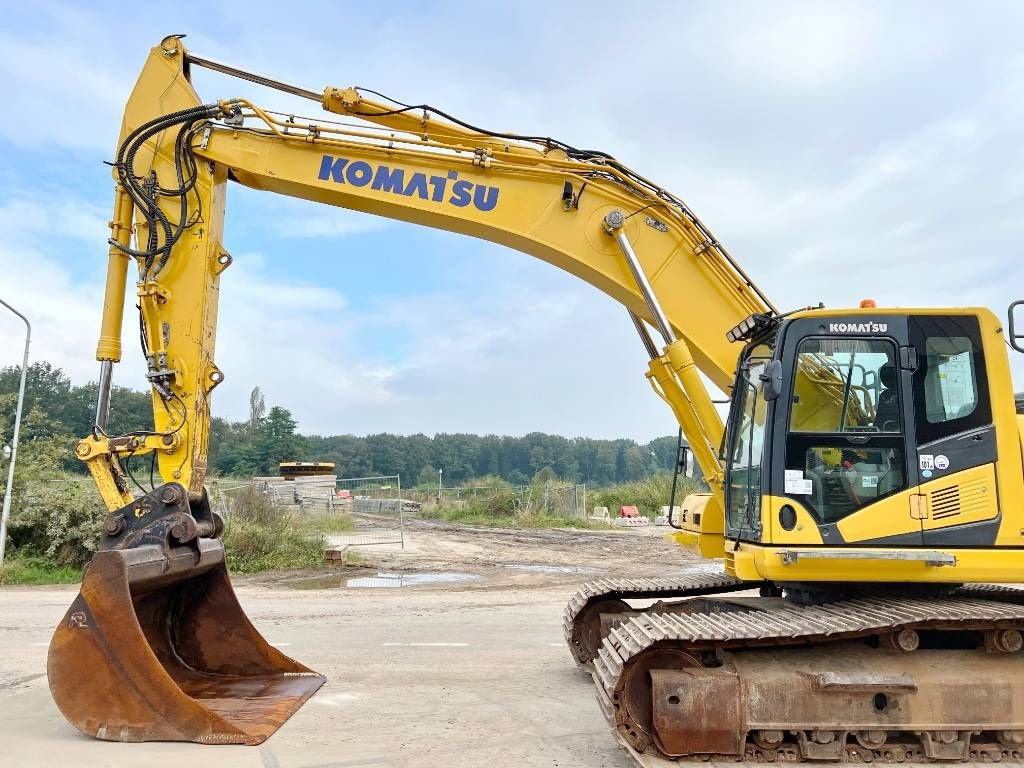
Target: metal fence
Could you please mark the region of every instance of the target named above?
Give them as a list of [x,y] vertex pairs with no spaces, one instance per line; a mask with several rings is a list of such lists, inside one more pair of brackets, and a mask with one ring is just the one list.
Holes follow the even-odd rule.
[[207,488],[211,507],[214,511],[219,512],[226,521],[231,518],[231,501],[233,494],[243,489],[251,488],[251,482],[213,480],[208,483]]
[[441,487],[436,486],[424,486],[407,490],[405,495],[423,504],[439,504],[443,506],[458,506],[475,499],[488,499],[500,494],[512,492],[521,497],[525,486],[471,486]]
[[534,489],[528,502],[528,509],[532,509],[534,504],[540,512],[547,515],[583,519],[586,515],[586,484],[569,484],[567,485],[546,485],[542,488]]
[[400,477],[396,475],[364,478],[340,478],[336,480],[332,498],[323,502],[309,503],[308,510],[309,514],[344,515],[355,525],[352,530],[333,530],[324,536],[328,544],[335,547],[362,546],[380,544],[398,544],[404,549],[405,515],[419,506],[402,496]]

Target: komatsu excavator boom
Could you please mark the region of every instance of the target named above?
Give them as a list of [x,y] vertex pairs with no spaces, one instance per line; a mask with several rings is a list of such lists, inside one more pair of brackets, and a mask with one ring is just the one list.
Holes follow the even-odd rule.
[[[574,658],[593,673],[600,700],[619,739],[641,761],[722,756],[732,759],[997,759],[1024,755],[1023,596],[982,582],[1020,582],[1024,563],[1024,471],[1007,356],[1000,322],[986,309],[808,309],[781,315],[684,202],[603,152],[582,150],[548,137],[487,132],[424,104],[407,105],[359,88],[310,91],[194,56],[172,35],[152,50],[126,107],[114,166],[115,194],[101,335],[97,353],[101,366],[96,428],[77,445],[110,511],[100,551],[88,569],[80,594],[55,633],[49,656],[50,688],[67,719],[88,734],[107,739],[259,743],[316,691],[324,679],[268,646],[233,599],[219,536],[224,523],[210,509],[204,487],[212,391],[225,377],[214,360],[219,279],[233,262],[222,239],[227,182],[479,237],[517,249],[578,276],[625,306],[649,355],[648,380],[674,413],[711,490],[686,498],[678,542],[724,562],[722,572],[651,580],[605,580],[584,586],[566,608],[565,633]],[[105,432],[112,365],[119,360],[128,266],[135,261],[142,347],[153,397],[154,428],[115,436]],[[203,103],[191,85],[190,70],[199,65],[317,102],[340,120],[297,119],[238,97]],[[121,468],[127,457],[154,454],[162,484],[136,495]],[[704,379],[732,397],[725,425]]]

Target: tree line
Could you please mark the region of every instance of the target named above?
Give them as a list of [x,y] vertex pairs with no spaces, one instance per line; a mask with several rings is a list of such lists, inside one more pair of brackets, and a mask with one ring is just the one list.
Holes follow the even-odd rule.
[[[404,484],[434,484],[441,470],[444,485],[465,484],[477,478],[499,478],[513,484],[525,484],[540,476],[598,485],[635,481],[672,468],[677,438],[660,437],[646,444],[627,439],[569,438],[537,432],[520,437],[455,433],[396,435],[387,433],[366,435],[299,435],[293,415],[283,406],[267,407],[257,387],[250,398],[250,417],[238,423],[218,417],[212,418],[209,463],[211,473],[224,476],[275,475],[280,461],[303,460],[334,462],[339,476],[352,477],[401,474]],[[97,393],[97,384],[75,385],[61,369],[46,362],[35,362],[28,369],[22,441],[45,439],[66,443],[68,449],[64,469],[84,473],[84,465],[73,458],[73,443],[92,429]],[[115,386],[111,394],[110,434],[152,428],[152,408],[150,394]],[[4,439],[10,438],[21,368],[13,366],[0,369],[0,409]]]

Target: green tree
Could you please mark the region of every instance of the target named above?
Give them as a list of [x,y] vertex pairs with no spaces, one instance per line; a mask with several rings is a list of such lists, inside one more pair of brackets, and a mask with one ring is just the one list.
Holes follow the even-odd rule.
[[544,485],[558,481],[558,476],[555,471],[551,466],[544,466],[533,475],[533,483],[536,485]]
[[427,463],[420,471],[417,476],[417,485],[422,486],[427,486],[436,484],[438,481],[438,471],[431,465]]
[[249,400],[250,404],[249,429],[250,434],[254,434],[259,427],[266,413],[266,406],[264,397],[258,385],[251,391]]
[[677,436],[658,437],[645,446],[654,454],[655,463],[658,469],[673,471],[677,448]]
[[283,461],[294,461],[303,459],[307,452],[307,444],[304,438],[296,433],[296,423],[290,411],[280,406],[273,406],[257,431],[254,447],[254,456],[259,470],[265,474],[277,474],[278,464]]
[[[521,437],[440,433],[433,436],[395,434],[310,436],[298,435],[293,417],[285,408],[275,407],[267,414],[265,399],[257,386],[250,394],[249,419],[239,422],[214,417],[211,422],[209,466],[213,473],[224,475],[276,474],[279,461],[307,458],[335,462],[337,474],[350,477],[399,474],[404,478],[435,477],[438,466],[444,468],[445,483],[458,484],[492,474],[516,485],[527,483],[546,468],[559,478],[596,485],[635,481],[672,468],[676,438],[668,435],[642,445],[630,440],[569,439],[536,431]],[[23,440],[55,439],[62,468],[85,474],[85,466],[73,457],[74,442],[92,430],[98,391],[95,382],[75,386],[60,368],[41,360],[28,367]],[[112,435],[152,427],[153,399],[150,393],[114,386],[108,430]],[[20,373],[17,365],[0,369],[0,431],[11,428]]]

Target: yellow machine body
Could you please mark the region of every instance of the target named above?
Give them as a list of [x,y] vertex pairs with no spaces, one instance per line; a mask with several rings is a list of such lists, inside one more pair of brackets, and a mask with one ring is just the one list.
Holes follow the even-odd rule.
[[[161,478],[185,484],[193,499],[201,495],[205,476],[211,391],[224,377],[214,361],[219,278],[232,261],[222,241],[225,189],[228,178],[246,186],[484,238],[517,249],[573,273],[624,304],[635,318],[658,327],[658,318],[607,223],[610,211],[626,212],[619,233],[627,237],[673,336],[652,357],[647,377],[676,416],[709,482],[711,497],[687,503],[707,505],[707,513],[685,522],[679,542],[697,544],[706,555],[726,555],[729,568],[742,578],[848,580],[854,570],[874,580],[1009,581],[1018,578],[1013,549],[1024,544],[1024,473],[1021,466],[1021,435],[1000,322],[986,309],[897,309],[807,310],[791,314],[787,321],[966,313],[980,319],[998,458],[988,469],[976,468],[965,474],[962,483],[982,482],[988,502],[969,513],[975,517],[1001,514],[999,534],[988,555],[960,552],[955,567],[929,568],[917,563],[796,562],[781,564],[785,547],[823,545],[808,511],[796,504],[799,523],[786,531],[773,522],[785,497],[766,494],[761,505],[763,539],[754,543],[730,537],[722,522],[724,505],[723,425],[700,375],[730,394],[742,343],[726,339],[725,332],[748,316],[775,311],[719,243],[685,206],[668,204],[660,187],[641,188],[625,168],[602,154],[580,160],[557,147],[487,135],[418,110],[400,110],[365,99],[357,90],[329,88],[316,95],[325,109],[365,121],[366,127],[282,118],[243,99],[218,103],[233,119],[212,120],[190,139],[197,160],[193,209],[202,210],[202,223],[186,228],[159,275],[137,284],[150,355],[164,360],[170,399],[154,389],[154,434],[135,441],[92,437],[81,442],[78,453],[89,465],[111,510],[131,498],[116,457],[156,450]],[[121,141],[152,118],[202,104],[188,77],[189,55],[179,39],[169,38],[152,50],[126,107]],[[927,483],[871,504],[838,525],[848,545],[942,524],[926,512],[930,491]],[[118,361],[128,256],[112,246],[98,360]],[[809,362],[795,369],[795,390],[817,418],[828,418],[841,399],[842,380],[833,372]],[[169,129],[149,139],[134,158],[135,172],[170,178],[175,168],[173,135]],[[118,186],[112,228],[115,240],[145,240],[148,224]],[[871,400],[855,402],[845,417],[850,422],[870,417]],[[169,216],[177,215],[176,199],[158,200]]]
[[[140,508],[121,467],[123,458],[154,453],[163,485],[178,484],[195,510],[207,509],[205,494],[211,396],[225,375],[214,361],[220,278],[233,262],[222,240],[227,182],[490,240],[526,253],[575,275],[625,306],[650,357],[647,379],[675,415],[710,489],[685,500],[678,542],[724,562],[728,574],[746,582],[788,584],[970,583],[1024,581],[1024,470],[1021,457],[1023,423],[1016,413],[1002,326],[987,309],[808,309],[782,316],[710,231],[679,198],[603,153],[580,150],[552,139],[489,133],[423,108],[367,99],[357,88],[308,91],[192,56],[176,36],[153,47],[126,106],[114,171],[116,186],[98,360],[102,363],[97,428],[77,446],[112,514],[106,525],[112,548],[132,548],[140,539],[125,534],[124,518]],[[130,262],[138,268],[136,287],[154,416],[153,431],[108,436],[103,404],[111,366],[121,359],[121,326]],[[973,425],[962,434],[943,435],[935,442],[978,439],[979,446],[956,444],[945,454],[929,453],[928,430],[913,398],[929,365],[947,365],[970,335],[975,387],[984,387],[986,411],[945,420]],[[189,78],[194,66],[208,67],[311,99],[346,122],[281,115],[239,97],[203,104]],[[205,512],[196,525],[161,526],[155,518],[145,532],[146,542],[176,551],[219,535],[216,517]],[[924,327],[954,327],[931,351],[911,340]],[[708,390],[706,380],[733,399],[727,428]],[[881,416],[894,401],[901,410],[893,428]],[[288,714],[315,690],[316,682],[285,706]],[[284,674],[290,661],[277,660],[260,674]],[[857,355],[888,361],[868,371]],[[184,590],[195,577],[185,568],[177,576]],[[926,399],[946,385],[932,377]],[[72,667],[59,658],[51,666],[66,673]],[[148,733],[136,722],[130,733]]]
[[[1021,449],[1021,418],[1016,411],[1002,323],[986,308],[952,309],[945,308],[873,309],[861,310],[820,310],[793,314],[790,319],[812,318],[823,325],[837,319],[872,318],[884,315],[966,317],[978,320],[986,388],[991,406],[993,460],[956,471],[938,472],[942,477],[922,478],[899,492],[869,504],[835,524],[843,545],[840,551],[823,539],[819,522],[798,495],[763,494],[760,505],[761,540],[754,542],[735,536],[729,541],[719,516],[682,520],[686,531],[674,535],[681,545],[708,548],[722,546],[727,570],[743,580],[783,582],[844,582],[1015,583],[1024,578],[1024,468]],[[822,369],[796,368],[792,397],[808,406],[805,412],[820,422],[836,419],[842,399],[842,380]],[[995,524],[994,533],[983,546],[966,538],[960,547],[954,539],[927,549],[950,556],[932,561],[898,557],[900,547],[878,546],[878,541],[925,532],[966,530],[983,523]],[[795,525],[780,526],[780,511],[787,506],[795,513]],[[789,429],[813,432],[821,424],[802,422],[795,418]],[[847,413],[848,421],[872,418],[873,412]],[[829,550],[830,557],[813,558],[815,548]],[[965,430],[964,440],[978,439],[978,435]]]

